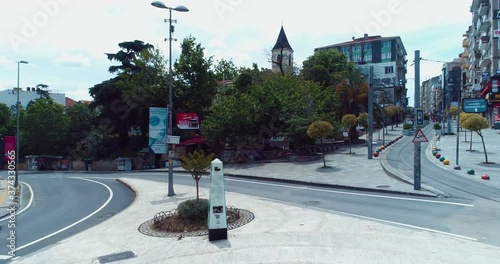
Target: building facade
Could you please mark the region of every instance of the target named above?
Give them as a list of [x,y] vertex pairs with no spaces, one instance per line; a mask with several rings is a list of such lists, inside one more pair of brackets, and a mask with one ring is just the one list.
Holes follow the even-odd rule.
[[[21,106],[26,107],[28,103],[34,100],[41,98],[42,96],[39,89],[28,87],[28,88],[19,90],[19,101]],[[16,105],[17,99],[17,89],[9,89],[7,90],[0,91],[0,103],[3,103],[10,107],[11,106]],[[66,104],[65,94],[59,93],[48,93],[49,96],[58,104],[65,106]]]
[[466,35],[469,41],[467,47],[469,55],[469,60],[467,82],[472,88],[465,93],[472,97],[483,97],[488,101],[489,105],[486,116],[492,125],[496,122],[500,124],[500,53],[500,0],[472,0],[470,11],[472,15],[471,25],[467,31]]
[[366,34],[360,38],[355,38],[351,41],[316,48],[315,52],[320,50],[331,49],[335,49],[346,55],[349,61],[356,63],[365,73],[369,73],[369,68],[373,65],[374,73],[374,89],[383,91],[383,98],[379,96],[377,100],[384,105],[394,105],[406,107],[407,98],[406,80],[407,66],[406,51],[404,46],[400,37],[394,37],[370,36]]
[[284,74],[289,73],[294,73],[294,59],[293,54],[294,52],[288,40],[282,25],[277,40],[274,46],[271,51],[271,55],[272,71],[275,72],[283,72]]

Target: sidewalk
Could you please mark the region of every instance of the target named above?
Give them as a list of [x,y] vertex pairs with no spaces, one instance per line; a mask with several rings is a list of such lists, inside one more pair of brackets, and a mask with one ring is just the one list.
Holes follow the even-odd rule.
[[[5,179],[1,179],[3,180],[0,180],[0,219],[3,218],[7,216],[11,213],[10,209],[13,204],[17,209],[18,202],[17,204],[17,198],[13,200],[11,194],[10,196],[9,191],[13,191],[15,189],[12,187],[9,188],[8,184],[10,183]],[[0,223],[0,227],[1,229],[1,225]]]
[[[496,130],[490,128],[482,130],[488,159],[491,164],[485,164],[485,157],[481,139],[474,131],[472,137],[472,151],[470,151],[471,132],[467,131],[467,142],[465,142],[465,132],[461,131],[459,134],[459,150],[458,154],[459,160],[460,170],[455,170],[456,160],[457,146],[456,123],[454,123],[454,131],[455,135],[441,135],[438,141],[438,137],[429,136],[428,138],[433,140],[425,151],[425,155],[439,166],[441,166],[463,177],[484,183],[494,187],[500,188],[500,130]],[[438,147],[439,154],[449,160],[450,165],[445,165],[432,155],[432,146]],[[480,176],[487,174],[491,180],[482,180]],[[475,171],[474,175],[471,175],[466,172],[471,169]],[[434,130],[431,134],[434,135]]]
[[[194,186],[175,185],[178,195],[168,198],[164,191],[168,184],[138,179],[122,179],[138,193],[135,202],[121,213],[100,224],[32,254],[15,259],[11,263],[27,263],[34,264],[101,263],[99,257],[130,251],[130,258],[111,263],[177,263],[181,264],[190,263],[358,263],[455,263],[497,263],[500,258],[500,248],[468,240],[430,232],[399,227],[342,215],[308,207],[293,206],[235,193],[226,193],[227,204],[250,211],[256,216],[252,221],[240,227],[228,231],[228,239],[210,242],[208,236],[180,237],[152,237],[139,232],[138,227],[159,212],[176,208],[181,201],[195,197]],[[201,187],[199,196],[208,198],[208,190]]]
[[[368,148],[367,144],[353,145],[351,152],[355,154],[349,154],[349,146],[345,145],[341,147],[325,157],[327,168],[324,168],[322,159],[310,162],[287,162],[265,163],[233,164],[224,164],[224,173],[228,176],[232,176],[263,179],[294,183],[307,183],[322,186],[382,192],[429,196],[434,196],[441,195],[441,192],[427,186],[423,185],[421,191],[414,190],[413,185],[407,183],[401,180],[398,176],[399,172],[392,170],[387,162],[385,162],[385,152],[390,151],[391,146],[384,150],[379,157],[374,157],[368,160]],[[385,135],[385,143],[395,139],[402,135],[402,124],[393,127],[389,126]],[[382,133],[378,141],[378,131],[373,132],[373,139],[377,144],[373,146],[373,151],[383,145],[383,138]],[[186,172],[183,168],[179,167],[173,169],[176,172]],[[169,168],[162,168],[148,171],[165,171]]]

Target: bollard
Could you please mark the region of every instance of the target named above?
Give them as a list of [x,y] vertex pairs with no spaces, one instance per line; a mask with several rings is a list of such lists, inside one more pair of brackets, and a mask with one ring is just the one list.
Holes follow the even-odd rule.
[[210,187],[210,206],[208,212],[208,217],[209,241],[227,239],[227,210],[225,198],[225,188],[224,184],[223,163],[218,159],[214,159],[211,164]]

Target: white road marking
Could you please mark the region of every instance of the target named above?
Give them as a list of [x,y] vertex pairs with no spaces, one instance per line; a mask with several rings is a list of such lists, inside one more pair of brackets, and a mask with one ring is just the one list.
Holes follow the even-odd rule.
[[108,205],[111,200],[113,196],[113,192],[110,187],[100,182],[88,179],[77,177],[70,177],[70,178],[83,180],[93,182],[99,184],[103,186],[108,190],[109,194],[109,196],[107,200],[103,205],[93,212],[87,216],[74,223],[63,228],[57,231],[45,236],[41,238],[24,245],[17,248],[16,247],[16,251],[23,249],[51,237],[60,233],[84,221],[91,217],[100,211],[106,206]]
[[421,202],[433,203],[444,204],[460,206],[468,207],[472,207],[475,205],[469,204],[460,203],[441,201],[429,200],[412,198],[400,197],[388,196],[380,195],[368,194],[358,193],[354,193],[342,191],[326,190],[322,189],[308,188],[311,190],[319,191],[323,192],[327,192],[344,194],[360,196],[373,197],[389,199],[402,200]]
[[[25,184],[29,189],[31,193],[31,196],[27,206],[21,210],[17,212],[16,211],[16,216],[20,214],[26,210],[30,207],[34,199],[35,194],[31,186],[28,184],[24,182],[20,182],[21,184]],[[9,216],[3,217],[5,218],[0,219],[0,222],[4,221],[9,219]]]
[[357,217],[369,220],[382,222],[385,223],[401,226],[426,231],[450,236],[468,240],[473,241],[477,241],[477,239],[475,238],[460,235],[441,231],[422,227],[413,225],[396,222],[370,217],[355,214],[347,213],[339,211],[315,207],[311,207],[319,210],[331,212],[345,215],[355,217]]
[[11,258],[14,256],[6,255],[0,255],[0,260],[6,260]]
[[400,197],[380,195],[361,193],[341,191],[329,190],[320,189],[309,187],[300,187],[292,186],[277,184],[264,183],[245,180],[225,179],[229,181],[234,181],[248,183],[273,186],[289,188],[294,189],[306,189],[316,191],[335,193],[342,194],[359,196],[372,197],[388,199],[403,200],[419,202],[433,203],[453,205],[459,206],[471,207],[475,206],[471,204],[455,203],[453,202],[439,201],[420,199],[412,198]]

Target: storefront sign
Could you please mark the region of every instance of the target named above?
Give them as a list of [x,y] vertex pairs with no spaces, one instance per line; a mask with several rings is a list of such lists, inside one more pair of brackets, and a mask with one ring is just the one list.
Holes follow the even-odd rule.
[[493,37],[496,38],[500,36],[500,29],[497,29],[493,30]]
[[4,155],[4,159],[7,163],[10,159],[9,156],[11,157],[14,155],[15,157],[16,145],[16,137],[14,136],[4,136],[4,148],[5,150]]
[[493,13],[493,19],[500,19],[500,10],[494,10]]
[[183,129],[199,129],[199,118],[197,114],[195,113],[177,113],[176,116],[176,123],[178,128]]

